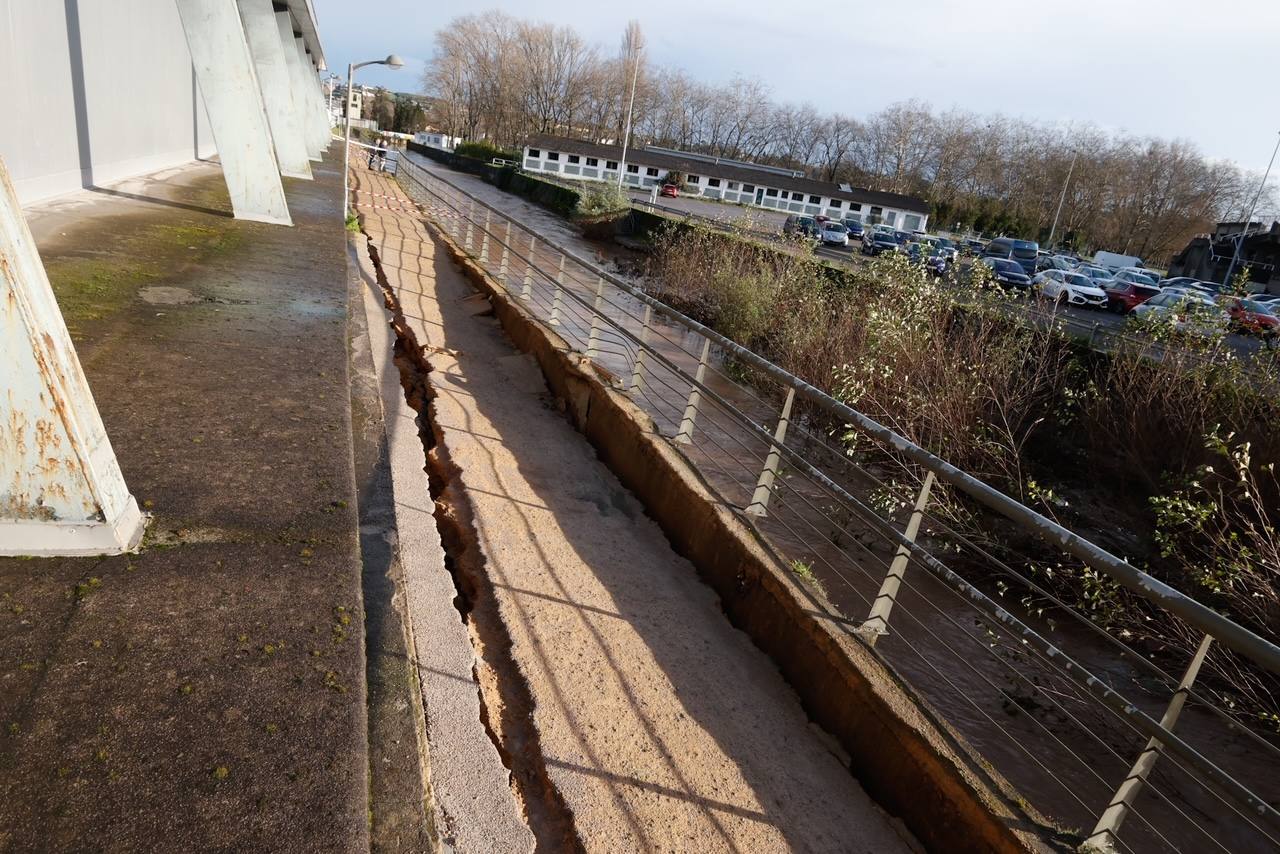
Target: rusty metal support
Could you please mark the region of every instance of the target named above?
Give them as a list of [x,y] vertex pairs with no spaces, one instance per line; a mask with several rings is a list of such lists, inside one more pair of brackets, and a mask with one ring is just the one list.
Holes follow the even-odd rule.
[[789,388],[782,408],[781,415],[774,434],[774,443],[770,447],[765,463],[758,480],[751,502],[745,510],[746,514],[761,517],[765,516],[780,462],[780,453],[779,446],[784,442],[796,390]]
[[[874,645],[879,636],[887,634],[888,621],[904,576],[910,554],[906,545],[900,543],[867,619],[858,630],[869,645]],[[905,538],[909,543],[915,542],[935,478],[934,472],[928,471],[906,527]]]
[[695,383],[692,388],[690,394],[679,430],[674,440],[682,444],[688,444],[692,442],[692,437],[701,397],[700,387],[704,380],[711,342],[709,338],[705,338],[698,366],[695,375]]
[[[1134,802],[1142,790],[1163,748],[1159,739],[1152,737],[1104,811],[1085,845],[1116,847],[1120,826],[1131,811]],[[1212,636],[1205,634],[1192,658],[1160,722],[1161,728],[1172,732],[1191,688],[1206,657],[1213,640]]]

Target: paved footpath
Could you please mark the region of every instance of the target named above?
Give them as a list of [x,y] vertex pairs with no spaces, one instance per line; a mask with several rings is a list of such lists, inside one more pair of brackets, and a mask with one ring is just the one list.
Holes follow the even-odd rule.
[[341,155],[335,146],[315,168],[315,181],[285,180],[294,228],[233,220],[220,169],[197,163],[158,181],[67,198],[32,220],[38,244],[129,487],[153,518],[141,553],[109,558],[0,559],[0,852],[361,851],[370,845],[360,573],[348,390],[346,236],[341,224]]
[[[563,850],[576,842],[589,851],[893,852],[909,847],[823,741],[774,667],[719,611],[717,600],[554,405],[531,358],[518,354],[392,178],[357,167],[355,200],[404,316],[430,362],[431,418],[438,439],[433,470],[448,479],[441,499],[467,545],[454,561],[462,574],[472,573],[470,617],[483,660],[480,677],[489,719],[511,761],[515,788],[531,828],[544,850]],[[447,756],[432,756],[433,770]]]

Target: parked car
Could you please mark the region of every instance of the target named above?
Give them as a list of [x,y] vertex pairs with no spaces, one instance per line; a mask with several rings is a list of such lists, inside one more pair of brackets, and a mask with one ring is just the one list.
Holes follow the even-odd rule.
[[877,256],[887,251],[898,251],[901,245],[895,235],[891,232],[874,229],[863,233],[861,251],[864,255]]
[[935,251],[945,255],[949,262],[954,262],[958,260],[959,256],[959,250],[954,242],[946,238],[930,235],[926,235],[920,238],[921,242],[929,246],[931,253]]
[[1161,288],[1128,282],[1109,282],[1103,289],[1107,296],[1108,308],[1112,311],[1119,314],[1127,314],[1135,308],[1161,292]]
[[1037,274],[1032,280],[1032,286],[1043,298],[1052,300],[1059,305],[1068,304],[1094,308],[1104,308],[1107,304],[1107,294],[1093,282],[1091,278],[1082,274],[1054,269],[1050,269]]
[[859,220],[848,218],[843,221],[850,239],[860,239],[864,233],[864,226]]
[[1049,257],[1049,268],[1065,271],[1075,271],[1080,263],[1079,259],[1064,255],[1056,254]]
[[785,219],[783,226],[783,234],[787,236],[798,234],[805,237],[814,238],[818,236],[818,224],[812,217],[791,215]]
[[966,253],[971,255],[980,256],[985,249],[986,245],[985,241],[975,238],[968,238],[963,243],[963,248]]
[[915,263],[923,263],[929,271],[936,276],[941,276],[949,269],[951,262],[950,256],[946,249],[931,244],[925,240],[911,242],[904,247],[910,260]]
[[1020,263],[1006,259],[989,257],[982,257],[975,262],[975,266],[981,264],[987,267],[992,273],[992,279],[997,285],[1026,290],[1031,288],[1031,280]]
[[1191,286],[1200,284],[1199,280],[1191,277],[1182,276],[1162,279],[1157,284],[1162,288],[1173,286]]
[[1113,274],[1104,268],[1095,265],[1081,264],[1074,268],[1074,272],[1089,276],[1095,283],[1101,286],[1111,282],[1113,278]]
[[1275,307],[1249,298],[1228,295],[1219,297],[1217,301],[1218,305],[1227,311],[1230,318],[1230,325],[1234,330],[1244,333],[1258,335],[1265,339],[1274,339],[1280,332],[1280,316],[1277,316]]
[[663,184],[660,189],[660,196],[674,198],[679,197],[679,189],[677,185],[673,184]]
[[1214,303],[1214,294],[1206,291],[1194,286],[1184,285],[1173,285],[1161,289],[1161,292],[1180,295],[1195,299],[1202,302]]
[[1039,249],[1037,242],[1002,237],[990,241],[984,249],[983,257],[1011,260],[1019,264],[1028,278],[1036,272],[1035,268],[1038,257]]
[[1161,292],[1135,308],[1131,316],[1141,319],[1166,321],[1177,332],[1198,337],[1216,337],[1226,332],[1229,324],[1229,315],[1211,300],[1205,300],[1188,293],[1179,293],[1171,290]]
[[820,223],[819,238],[822,244],[830,246],[839,246],[844,247],[848,245],[848,230],[842,223],[832,220],[828,220]]
[[1135,284],[1139,284],[1150,287],[1159,287],[1156,278],[1142,271],[1128,269],[1117,272],[1111,281],[1116,284],[1124,283]]

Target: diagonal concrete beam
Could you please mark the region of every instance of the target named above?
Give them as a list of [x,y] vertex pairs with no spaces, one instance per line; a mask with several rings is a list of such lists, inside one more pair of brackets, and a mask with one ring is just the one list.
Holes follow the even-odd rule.
[[134,549],[140,541],[146,521],[127,488],[5,166],[0,159],[0,361],[6,378],[0,391],[0,555],[109,555]]
[[314,122],[310,114],[311,108],[307,92],[306,71],[296,46],[291,15],[288,11],[280,11],[275,13],[281,44],[292,82],[291,94],[310,159],[318,162],[325,147],[316,136]]
[[235,0],[176,0],[193,63],[217,148],[236,218],[287,225],[292,224],[280,176],[273,138],[253,60]]
[[307,102],[309,106],[308,113],[311,118],[311,125],[318,141],[322,148],[327,147],[329,134],[328,127],[323,115],[322,103],[319,97],[318,74],[309,54],[306,49],[305,43],[300,35],[296,35],[294,40],[303,73],[304,87]]
[[237,0],[238,6],[260,85],[274,143],[280,171],[284,175],[311,180],[310,162],[303,131],[302,117],[295,108],[291,92],[292,79],[286,60],[271,0]]

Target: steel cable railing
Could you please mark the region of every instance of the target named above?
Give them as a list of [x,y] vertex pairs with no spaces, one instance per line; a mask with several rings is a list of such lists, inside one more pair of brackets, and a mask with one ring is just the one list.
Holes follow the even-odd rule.
[[[407,158],[397,180],[440,226],[545,323],[556,317],[555,329],[573,349],[589,354],[640,404],[745,522],[754,525],[783,565],[807,557],[868,608],[889,561],[857,537],[849,538],[865,556],[853,558],[841,535],[856,518],[887,545],[903,552],[914,571],[903,578],[902,592],[913,604],[896,608],[908,621],[881,651],[892,660],[905,651],[983,717],[1022,753],[1031,753],[1021,735],[1007,732],[972,695],[935,664],[934,649],[971,674],[992,696],[1016,703],[1019,697],[973,667],[972,659],[929,625],[932,619],[956,642],[981,651],[1001,673],[1070,725],[1076,739],[1071,745],[1032,714],[1027,714],[1046,756],[1027,758],[1079,803],[1071,816],[1093,818],[1108,804],[1091,794],[1092,808],[1074,791],[1082,785],[1101,792],[1119,783],[1147,738],[1158,737],[1172,766],[1225,803],[1269,842],[1274,838],[1250,817],[1271,826],[1276,812],[1262,797],[1100,679],[901,532],[856,495],[856,483],[886,485],[798,418],[786,438],[777,438],[767,425],[777,417],[777,404],[763,386],[803,397],[808,404],[885,442],[895,460],[918,480],[922,470],[1069,551],[1094,568],[1109,567],[1113,575],[1159,606],[1172,603],[1185,622],[1221,632],[1233,647],[1265,667],[1274,665],[1274,647],[1159,583],[1046,519],[970,477],[622,281]],[[1139,822],[1124,832],[1140,844],[1177,849],[1166,834],[1182,820],[1220,847],[1212,822],[1197,821],[1173,799],[1166,774],[1145,784],[1167,809],[1148,819],[1149,807],[1127,809]],[[1128,735],[1101,736],[1095,722],[1081,719],[1083,709],[1105,716]],[[733,380],[726,359],[750,369],[758,386]],[[1003,561],[979,549],[992,564],[1035,589],[1035,585]],[[1120,763],[1103,778],[1097,762],[1099,754]],[[769,509],[762,516],[745,513],[760,494]],[[958,614],[972,614],[982,633],[967,630]],[[1104,839],[1123,847],[1117,822]],[[1059,779],[1061,760],[1076,768],[1070,779]],[[763,486],[763,473],[772,464],[780,477]],[[1086,618],[1056,602],[1092,628],[1124,647]],[[1081,757],[1072,746],[1083,742],[1098,754]],[[1037,802],[1048,815],[1063,811]],[[1214,706],[1235,727],[1241,723]],[[837,614],[842,625],[859,625]],[[1174,678],[1152,664],[1167,682]]]

